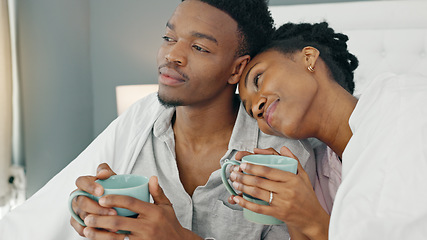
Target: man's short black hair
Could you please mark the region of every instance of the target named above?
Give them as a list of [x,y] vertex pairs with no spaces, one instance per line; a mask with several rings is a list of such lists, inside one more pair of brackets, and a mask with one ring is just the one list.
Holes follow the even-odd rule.
[[238,26],[240,40],[239,47],[236,54],[238,56],[242,56],[248,54],[252,57],[260,50],[260,48],[267,44],[270,40],[274,31],[274,22],[268,9],[268,0],[199,0],[225,12],[237,22]]

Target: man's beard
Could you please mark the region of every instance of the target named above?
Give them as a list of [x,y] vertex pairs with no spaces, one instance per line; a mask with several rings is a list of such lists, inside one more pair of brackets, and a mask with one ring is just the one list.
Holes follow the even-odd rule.
[[157,96],[160,103],[165,107],[169,108],[174,107],[181,106],[183,105],[182,101],[178,100],[168,99],[164,99],[166,98],[161,97],[159,93],[157,93]]

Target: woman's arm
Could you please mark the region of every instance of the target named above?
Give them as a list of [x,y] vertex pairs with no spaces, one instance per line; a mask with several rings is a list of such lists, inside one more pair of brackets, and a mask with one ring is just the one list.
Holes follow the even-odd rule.
[[[285,222],[289,229],[292,239],[305,239],[304,235],[311,239],[328,239],[329,216],[320,204],[317,198],[307,174],[298,162],[298,173],[296,174],[264,166],[242,163],[239,168],[235,168],[229,178],[234,182],[233,185],[236,189],[262,200],[268,202],[270,198],[270,191],[274,194],[270,205],[260,205],[247,201],[240,196],[233,197],[232,200],[241,206],[255,212],[272,216]],[[269,154],[280,155],[272,149],[255,149],[254,154]],[[292,154],[288,148],[284,147],[280,151],[282,155],[298,159]],[[238,159],[249,153],[240,151],[235,157]],[[247,174],[242,173],[243,170]]]

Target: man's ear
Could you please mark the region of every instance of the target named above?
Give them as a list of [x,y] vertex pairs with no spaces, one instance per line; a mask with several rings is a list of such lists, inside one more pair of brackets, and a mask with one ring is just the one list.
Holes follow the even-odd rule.
[[314,70],[315,68],[316,63],[318,58],[320,54],[320,52],[316,48],[309,46],[303,48],[302,53],[304,54],[305,58],[305,64],[307,68],[310,67]]
[[228,81],[229,84],[237,84],[239,81],[244,69],[250,60],[250,56],[249,55],[245,55],[238,58],[234,61],[232,74]]

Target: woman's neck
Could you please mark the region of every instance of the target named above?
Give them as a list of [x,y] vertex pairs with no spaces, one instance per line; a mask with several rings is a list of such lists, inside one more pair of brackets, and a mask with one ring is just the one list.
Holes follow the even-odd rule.
[[324,110],[325,112],[322,113],[323,118],[320,123],[321,125],[318,132],[316,137],[320,140],[327,144],[339,157],[341,157],[349,141],[353,134],[349,125],[349,119],[357,103],[357,99],[341,87],[339,86],[333,89],[328,95]]

